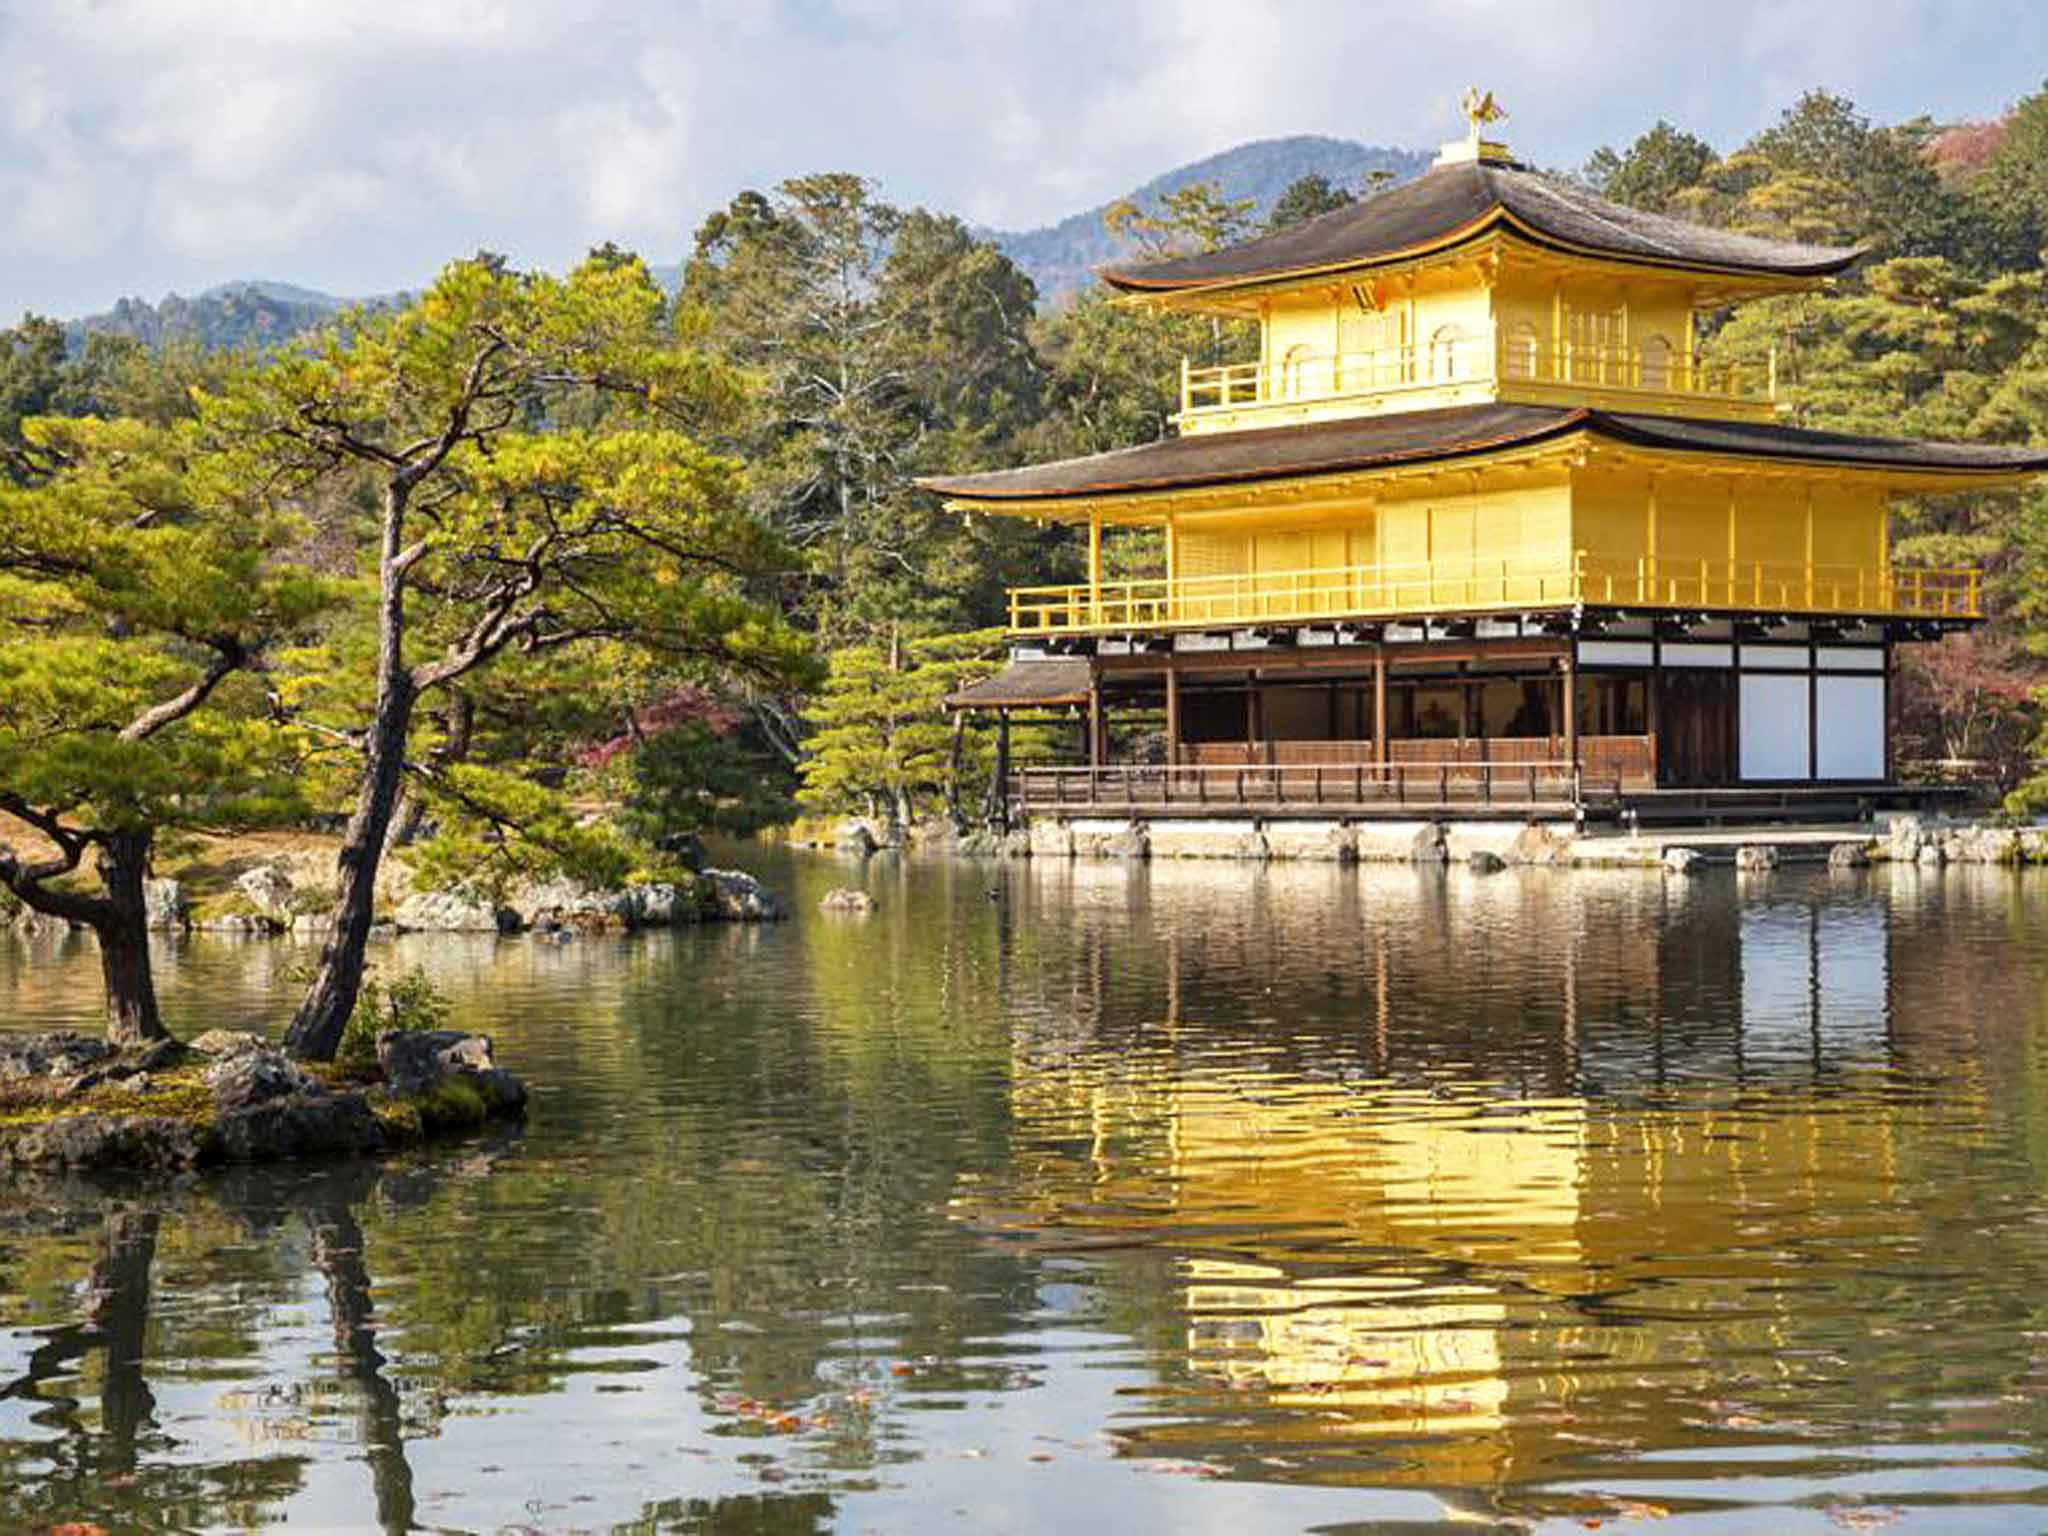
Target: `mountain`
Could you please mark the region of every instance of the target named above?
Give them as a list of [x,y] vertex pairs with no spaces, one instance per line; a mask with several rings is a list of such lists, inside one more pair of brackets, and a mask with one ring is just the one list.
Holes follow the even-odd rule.
[[[1172,191],[1204,181],[1217,183],[1226,199],[1253,199],[1256,217],[1262,220],[1288,186],[1305,175],[1320,174],[1336,186],[1355,191],[1362,190],[1370,173],[1383,170],[1401,181],[1422,173],[1432,158],[1428,153],[1315,135],[1297,135],[1249,142],[1162,174],[1129,194],[1130,199],[1148,211]],[[1044,227],[1025,231],[977,230],[1034,278],[1043,302],[1055,302],[1087,286],[1096,267],[1131,253],[1129,247],[1109,236],[1102,219],[1110,204],[1106,203]]]
[[192,342],[206,350],[274,346],[323,323],[343,309],[359,303],[382,304],[403,296],[389,295],[367,300],[347,299],[282,282],[245,280],[224,283],[191,298],[173,293],[154,305],[140,298],[122,298],[111,311],[66,323],[67,340],[76,348],[93,333],[132,337],[154,347],[174,342]]
[[[172,293],[156,304],[134,297],[121,299],[110,311],[66,323],[67,338],[74,349],[95,332],[131,336],[153,346],[184,341],[209,349],[276,346],[325,322],[341,310],[358,304],[380,305],[403,300],[402,294],[360,299],[341,297],[278,281],[240,280],[217,286],[191,298]],[[1430,161],[1426,153],[1310,134],[1253,141],[1164,173],[1128,194],[1141,208],[1152,209],[1170,192],[1201,181],[1215,182],[1227,199],[1253,199],[1257,218],[1263,219],[1286,188],[1304,175],[1319,174],[1338,186],[1358,191],[1372,172],[1387,172],[1402,180],[1420,173]],[[1035,280],[1043,303],[1055,302],[1087,286],[1095,267],[1130,253],[1128,246],[1111,238],[1102,224],[1107,202],[1046,227],[1022,231],[976,230],[994,242]],[[672,291],[680,277],[678,267],[656,267],[656,276]]]

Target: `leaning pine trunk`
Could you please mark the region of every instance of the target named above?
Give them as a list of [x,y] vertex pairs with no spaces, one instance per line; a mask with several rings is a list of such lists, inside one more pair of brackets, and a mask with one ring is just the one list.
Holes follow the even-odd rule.
[[346,828],[338,859],[337,897],[332,927],[317,974],[283,1038],[287,1051],[303,1061],[333,1061],[359,993],[370,929],[374,919],[374,895],[381,859],[402,786],[404,748],[415,699],[410,674],[402,670],[386,678],[373,720],[358,803]]
[[144,884],[152,838],[148,830],[111,833],[101,848],[97,864],[106,898],[96,903],[90,920],[100,944],[106,995],[107,1038],[116,1045],[133,1045],[171,1038],[160,1019],[151,970]]
[[377,874],[401,793],[405,746],[419,689],[404,659],[404,567],[400,552],[409,483],[396,479],[385,487],[378,623],[378,688],[357,804],[345,831],[338,858],[337,897],[332,929],[315,978],[285,1034],[285,1047],[300,1060],[333,1061],[359,993],[373,910]]

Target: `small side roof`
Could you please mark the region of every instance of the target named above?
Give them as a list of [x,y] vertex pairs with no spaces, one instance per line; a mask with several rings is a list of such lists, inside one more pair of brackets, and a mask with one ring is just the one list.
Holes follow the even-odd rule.
[[1341,472],[1447,459],[1531,446],[1581,430],[1623,445],[1855,468],[2014,475],[2048,471],[2048,447],[1968,444],[1878,438],[1765,423],[1726,422],[1524,404],[1483,404],[1172,438],[1092,456],[1002,471],[920,479],[919,486],[947,497],[1024,507],[1036,500],[1083,496],[1094,497]]
[[1811,278],[1842,271],[1863,253],[1858,249],[1815,246],[1747,236],[1616,204],[1583,186],[1510,161],[1470,161],[1439,165],[1418,178],[1288,229],[1211,252],[1105,267],[1100,274],[1106,283],[1125,292],[1162,294],[1234,286],[1364,267],[1423,255],[1481,237],[1502,225],[1535,241],[1630,262],[1693,270]]
[[1001,672],[949,694],[943,702],[950,709],[998,709],[1082,705],[1089,701],[1091,663],[1084,658],[1013,659]]

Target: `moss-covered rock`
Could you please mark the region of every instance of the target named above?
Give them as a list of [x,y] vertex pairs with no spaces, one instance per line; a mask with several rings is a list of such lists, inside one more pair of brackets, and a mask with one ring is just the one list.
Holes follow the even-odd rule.
[[372,1154],[522,1116],[527,1098],[523,1083],[490,1061],[488,1041],[464,1036],[446,1071],[414,1079],[402,1093],[380,1082],[359,1085],[334,1068],[293,1064],[269,1046],[208,1055],[166,1041],[145,1050],[119,1051],[88,1036],[14,1037],[0,1056],[0,1166],[90,1169],[119,1167],[171,1171],[215,1165]]

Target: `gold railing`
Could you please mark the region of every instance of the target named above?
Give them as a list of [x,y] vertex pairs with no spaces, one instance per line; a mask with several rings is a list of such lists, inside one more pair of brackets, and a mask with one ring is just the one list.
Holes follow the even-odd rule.
[[1582,553],[1573,562],[1547,567],[1521,560],[1443,561],[1401,566],[1360,566],[1011,589],[1009,629],[1020,635],[1329,620],[1592,604],[1607,606],[1960,618],[1981,616],[1979,574],[1974,570],[1904,569],[1723,560],[1609,559]]
[[1777,396],[1775,353],[1764,364],[1704,364],[1676,349],[1654,343],[1625,346],[1558,344],[1521,332],[1493,328],[1428,343],[1367,351],[1293,355],[1272,364],[1253,362],[1199,368],[1182,361],[1181,409],[1184,416],[1420,390],[1440,389],[1476,382],[1569,387],[1595,394],[1613,390],[1646,397],[1667,396],[1769,405]]

